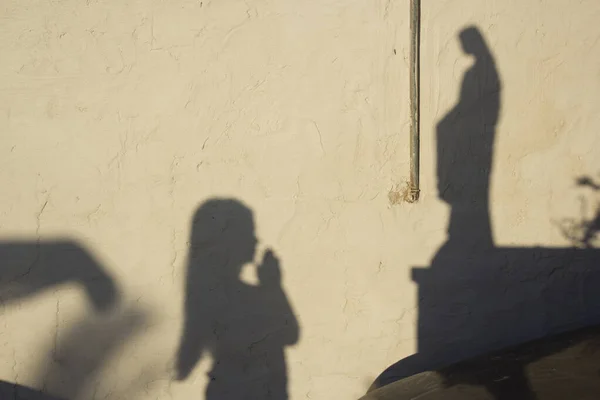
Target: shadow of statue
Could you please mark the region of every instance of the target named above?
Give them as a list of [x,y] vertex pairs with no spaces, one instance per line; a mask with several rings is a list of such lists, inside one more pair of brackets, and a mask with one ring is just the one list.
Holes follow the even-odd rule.
[[464,74],[458,104],[437,124],[437,177],[439,198],[449,205],[450,213],[446,241],[436,253],[429,268],[413,268],[413,279],[418,285],[418,302],[417,353],[394,364],[378,377],[370,390],[424,371],[436,371],[442,375],[446,386],[465,384],[483,387],[493,399],[533,399],[538,388],[532,388],[526,370],[528,364],[549,354],[543,352],[508,364],[485,376],[451,373],[444,367],[466,359],[552,334],[600,323],[600,251],[588,248],[497,247],[494,243],[490,215],[490,185],[497,125],[501,107],[501,85],[494,59],[480,31],[470,26],[459,34],[464,53],[475,60]]
[[265,251],[261,264],[255,267],[259,282],[255,285],[243,282],[240,276],[243,267],[254,260],[257,242],[254,231],[253,211],[234,199],[213,199],[204,203],[196,212],[192,224],[186,279],[185,300],[185,320],[176,362],[177,378],[182,381],[188,377],[200,359],[207,354],[212,358],[212,364],[205,399],[210,400],[247,399],[268,399],[287,400],[287,370],[285,358],[285,347],[295,344],[299,337],[299,326],[286,295],[281,285],[281,268],[278,259],[272,250]]

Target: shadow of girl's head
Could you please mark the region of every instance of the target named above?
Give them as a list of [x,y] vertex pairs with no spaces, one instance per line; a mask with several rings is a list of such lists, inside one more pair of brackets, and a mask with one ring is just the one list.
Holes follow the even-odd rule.
[[471,26],[462,30],[459,35],[460,40],[464,53],[477,57],[481,55],[487,54],[489,51],[486,43],[480,31],[477,27]]
[[219,198],[209,200],[202,204],[195,213],[192,223],[190,250],[191,261],[195,260],[210,263],[212,267],[219,268],[222,273],[229,273],[238,274],[244,264],[253,261],[255,254],[257,241],[254,230],[254,220],[252,211],[242,203],[234,199]]

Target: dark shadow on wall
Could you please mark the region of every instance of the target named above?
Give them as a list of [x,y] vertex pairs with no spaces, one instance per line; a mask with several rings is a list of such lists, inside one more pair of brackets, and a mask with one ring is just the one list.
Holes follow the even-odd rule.
[[418,285],[418,352],[389,367],[375,382],[372,389],[423,371],[436,370],[444,376],[446,386],[465,384],[483,386],[494,399],[535,399],[535,388],[531,387],[525,369],[530,362],[548,354],[541,354],[511,364],[509,371],[500,369],[484,380],[475,382],[464,375],[457,376],[445,373],[442,367],[484,353],[551,334],[600,322],[600,251],[590,248],[497,247],[493,239],[490,218],[490,179],[497,122],[501,106],[501,85],[493,57],[478,28],[470,27],[459,33],[463,51],[474,58],[474,64],[465,72],[458,103],[437,125],[437,172],[439,197],[451,207],[446,241],[437,252],[429,268],[413,268],[413,279]]
[[[142,327],[146,314],[138,310],[116,311],[120,298],[120,292],[114,280],[84,248],[71,241],[6,241],[0,243],[0,305],[5,306],[56,288],[61,285],[74,284],[81,288],[91,303],[93,312],[89,313],[67,328],[65,335],[58,332],[52,338],[46,358],[40,364],[34,374],[37,378],[36,384],[45,388],[40,390],[15,383],[0,380],[0,398],[27,400],[53,400],[78,398],[106,361],[125,342]],[[34,324],[30,329],[37,329]]]
[[62,396],[66,399],[81,399],[93,388],[101,387],[103,377],[101,373],[107,362],[121,350],[126,343],[130,342],[143,330],[149,317],[149,313],[140,308],[133,307],[116,310],[108,315],[97,316],[91,315],[85,315],[62,332],[57,333],[57,344],[53,337],[47,345],[50,357],[46,357],[45,363],[40,363],[35,373],[36,381],[43,383],[44,391]]
[[140,310],[132,309],[99,318],[86,315],[67,329],[65,334],[57,335],[59,341],[55,346],[54,337],[47,346],[49,350],[43,362],[38,365],[38,370],[33,373],[35,380],[43,389],[38,389],[15,383],[0,380],[0,399],[37,400],[65,400],[80,399],[86,390],[101,383],[99,373],[108,359],[113,356],[128,341],[141,331],[148,314]]
[[0,381],[0,399],[29,400],[66,400],[65,398],[51,395],[35,389],[22,385],[1,380]]
[[185,320],[176,362],[177,378],[182,381],[188,377],[200,359],[208,353],[213,361],[206,390],[206,400],[249,399],[287,400],[287,369],[285,357],[285,347],[295,344],[299,338],[299,327],[289,301],[281,285],[281,268],[278,259],[272,250],[265,251],[261,264],[255,267],[259,282],[256,286],[244,282],[239,278],[244,265],[254,260],[257,242],[252,210],[234,199],[213,199],[204,203],[197,211],[192,222],[190,246],[186,276],[185,303]]

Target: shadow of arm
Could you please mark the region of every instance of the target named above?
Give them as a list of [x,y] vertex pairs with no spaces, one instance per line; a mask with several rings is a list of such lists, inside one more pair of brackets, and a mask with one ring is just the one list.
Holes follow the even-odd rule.
[[68,241],[44,242],[25,241],[21,242],[8,242],[0,243],[0,296],[4,302],[13,302],[35,295],[59,285],[71,283],[82,285],[86,295],[96,310],[101,311],[109,309],[118,301],[119,295],[117,286],[113,279],[86,250],[74,242]]

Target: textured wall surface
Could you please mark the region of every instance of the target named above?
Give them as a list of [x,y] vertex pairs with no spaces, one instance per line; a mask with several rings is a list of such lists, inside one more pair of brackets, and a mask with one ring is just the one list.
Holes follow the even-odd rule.
[[[424,1],[422,19],[422,197],[416,205],[395,201],[408,176],[408,6],[404,0],[328,0],[60,1],[6,0],[0,4],[0,244],[3,271],[0,281],[0,378],[71,399],[203,399],[211,368],[211,354],[205,354],[185,381],[175,381],[174,364],[183,324],[186,270],[194,212],[203,202],[216,197],[236,198],[253,211],[258,241],[257,264],[266,248],[272,248],[281,263],[281,284],[298,324],[298,339],[285,348],[289,399],[357,399],[386,366],[417,351],[418,290],[411,278],[412,267],[427,267],[445,239],[449,211],[437,194],[435,125],[458,101],[462,77],[472,60],[461,51],[457,34],[469,24],[478,27],[490,48],[502,85],[501,107],[496,132],[490,197],[491,219],[495,244],[514,247],[571,245],[559,227],[561,220],[592,217],[595,192],[575,184],[580,175],[597,177],[600,122],[600,4],[594,0],[573,1],[459,0]],[[257,273],[251,263],[241,272],[248,285],[256,285]]]

